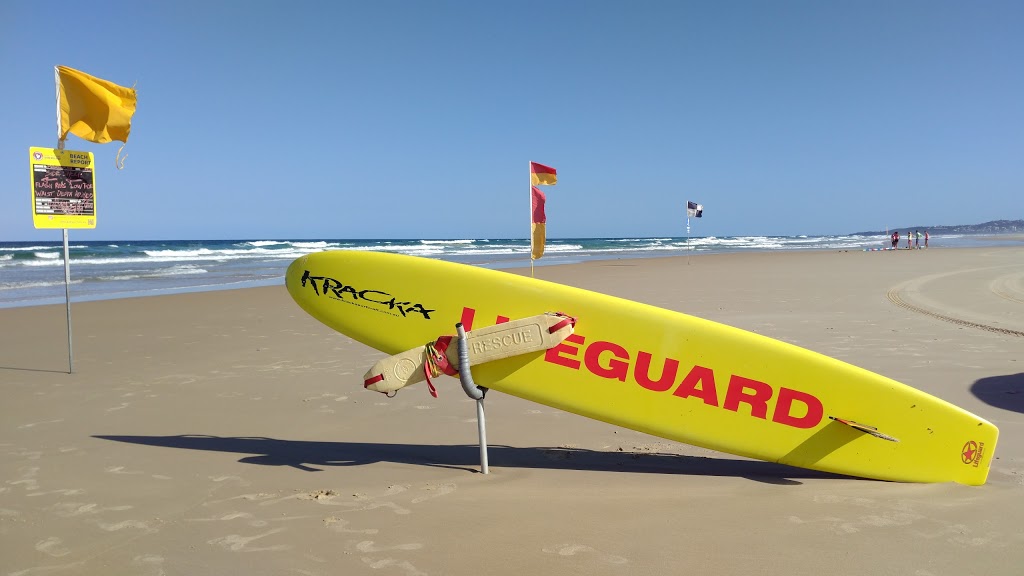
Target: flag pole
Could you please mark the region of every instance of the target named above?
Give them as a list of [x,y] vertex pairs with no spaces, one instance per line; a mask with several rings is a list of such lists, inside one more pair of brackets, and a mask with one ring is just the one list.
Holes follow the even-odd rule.
[[[72,322],[71,324],[70,290],[69,286],[70,282],[69,243],[68,233],[68,229],[64,227],[62,235],[63,239],[64,276],[65,282],[66,315],[68,350],[69,374],[73,373]],[[55,65],[54,70],[56,101],[56,115],[58,140],[57,149],[63,151],[65,146],[65,142],[61,134],[61,119],[59,71]]]
[[692,248],[689,243],[690,235],[689,209],[687,208],[686,230],[687,232],[686,246],[687,250],[687,265],[690,265],[690,252]]

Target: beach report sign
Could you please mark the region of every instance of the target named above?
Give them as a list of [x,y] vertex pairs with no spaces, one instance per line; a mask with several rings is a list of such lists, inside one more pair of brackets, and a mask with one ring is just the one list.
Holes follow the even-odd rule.
[[33,209],[33,220],[35,228],[96,228],[96,209],[93,153],[49,148],[30,147],[30,160]]

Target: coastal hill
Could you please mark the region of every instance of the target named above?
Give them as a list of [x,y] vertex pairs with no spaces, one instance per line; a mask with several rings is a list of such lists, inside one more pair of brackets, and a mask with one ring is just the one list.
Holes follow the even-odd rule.
[[[1019,233],[1024,232],[1024,220],[997,220],[979,224],[940,226],[905,226],[892,228],[889,232],[897,230],[901,231],[914,230],[927,231],[931,234],[996,234]],[[851,234],[856,236],[863,235],[885,235],[887,231],[874,231],[872,232],[858,232]]]

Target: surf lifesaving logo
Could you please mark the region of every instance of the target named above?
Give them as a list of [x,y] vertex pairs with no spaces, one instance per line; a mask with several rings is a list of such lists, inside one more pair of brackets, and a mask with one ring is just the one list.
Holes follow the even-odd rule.
[[961,456],[963,463],[974,467],[978,467],[982,460],[984,453],[984,442],[979,443],[974,441],[968,441],[964,446],[962,450]]
[[308,284],[318,296],[325,296],[347,303],[357,305],[383,313],[405,317],[412,315],[420,314],[426,320],[430,320],[430,314],[436,310],[426,308],[423,304],[400,300],[388,292],[372,289],[360,289],[343,283],[336,279],[324,276],[313,276],[307,268],[301,279],[301,286],[306,288]]

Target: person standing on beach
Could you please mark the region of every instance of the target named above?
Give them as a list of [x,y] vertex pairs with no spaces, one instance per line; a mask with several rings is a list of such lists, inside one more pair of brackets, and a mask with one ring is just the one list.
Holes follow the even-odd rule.
[[899,237],[899,233],[898,231],[894,231],[892,237],[892,246],[893,250],[898,249]]
[[911,241],[912,243],[911,233],[909,230],[907,233],[907,249],[911,249]]
[[920,231],[915,230],[914,237],[914,247],[919,249],[920,245]]
[[929,247],[928,246],[929,240],[929,234],[927,230],[926,230],[924,234],[925,240],[925,248]]

